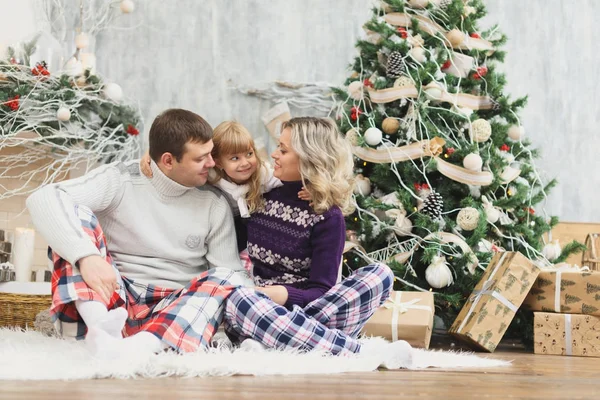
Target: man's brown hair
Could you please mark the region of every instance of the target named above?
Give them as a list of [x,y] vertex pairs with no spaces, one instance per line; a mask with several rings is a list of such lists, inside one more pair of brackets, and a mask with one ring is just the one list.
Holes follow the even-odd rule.
[[151,158],[157,163],[163,154],[167,152],[171,153],[179,163],[185,151],[185,146],[187,142],[198,143],[205,143],[211,140],[213,136],[213,131],[208,122],[198,115],[190,111],[182,109],[168,109],[155,118],[149,132],[149,153]]

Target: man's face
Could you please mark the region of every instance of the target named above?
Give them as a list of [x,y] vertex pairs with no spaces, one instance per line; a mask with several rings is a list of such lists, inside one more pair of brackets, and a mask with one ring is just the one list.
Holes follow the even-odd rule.
[[185,146],[183,155],[179,162],[173,158],[170,171],[168,175],[174,181],[184,186],[191,187],[202,186],[207,182],[209,169],[214,167],[215,163],[211,154],[214,146],[212,140],[205,143],[198,143],[188,142]]

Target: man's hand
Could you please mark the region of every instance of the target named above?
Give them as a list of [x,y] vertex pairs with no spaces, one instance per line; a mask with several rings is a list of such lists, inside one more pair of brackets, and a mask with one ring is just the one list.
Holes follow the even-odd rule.
[[97,255],[93,255],[82,258],[78,261],[79,269],[83,279],[88,286],[102,297],[108,306],[114,293],[119,287],[116,278],[116,274],[111,264],[110,264],[102,257]]
[[141,172],[147,177],[152,179],[153,175],[150,165],[151,165],[151,159],[149,153],[150,152],[146,152],[140,161],[140,168]]
[[277,286],[256,287],[255,290],[259,291],[269,296],[272,301],[278,304],[284,306],[288,299],[288,292],[285,286],[275,285]]

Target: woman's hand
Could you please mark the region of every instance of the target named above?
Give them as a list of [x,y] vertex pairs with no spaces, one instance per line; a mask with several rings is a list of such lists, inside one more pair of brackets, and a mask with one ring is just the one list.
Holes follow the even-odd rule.
[[152,179],[153,175],[150,165],[151,165],[151,159],[149,153],[150,152],[146,152],[140,161],[140,168],[141,172],[147,177]]
[[277,286],[256,287],[255,290],[259,291],[269,296],[272,301],[278,304],[284,306],[288,299],[288,292],[285,286],[275,285]]
[[307,189],[303,187],[298,193],[298,198],[302,199],[300,200],[310,201],[313,199]]

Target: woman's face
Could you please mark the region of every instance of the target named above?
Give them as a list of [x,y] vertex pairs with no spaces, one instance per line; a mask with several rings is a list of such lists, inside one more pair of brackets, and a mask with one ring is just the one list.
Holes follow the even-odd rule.
[[282,181],[297,181],[301,180],[299,164],[299,156],[291,147],[291,128],[285,128],[280,136],[278,147],[276,149],[271,155],[274,161],[274,176]]

